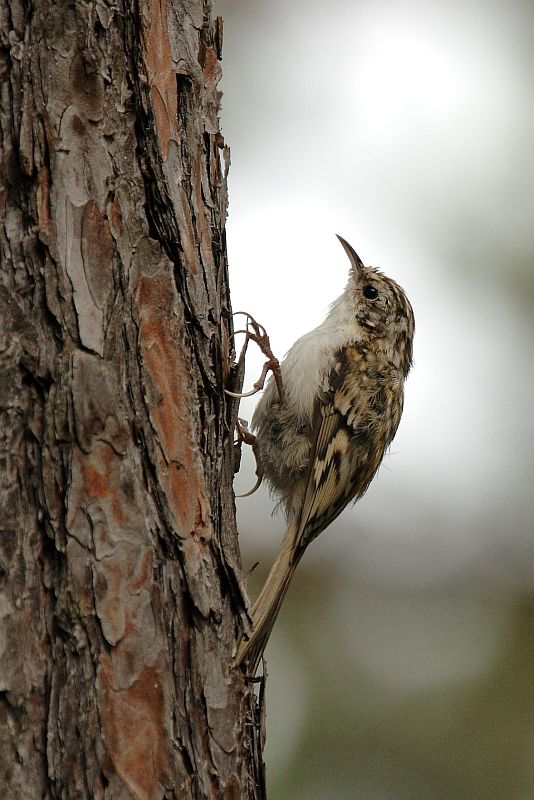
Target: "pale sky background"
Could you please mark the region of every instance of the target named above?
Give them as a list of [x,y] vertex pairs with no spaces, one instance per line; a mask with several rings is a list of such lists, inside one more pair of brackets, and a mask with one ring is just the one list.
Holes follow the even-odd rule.
[[[404,417],[391,451],[365,498],[341,516],[310,548],[303,567],[337,576],[324,615],[337,621],[331,645],[341,636],[356,665],[398,692],[464,680],[487,669],[506,639],[509,598],[534,590],[533,264],[534,260],[534,3],[497,0],[402,2],[331,0],[327,3],[274,0],[218,0],[214,10],[224,18],[222,131],[233,155],[229,179],[230,207],[227,227],[233,309],[251,312],[268,330],[275,353],[282,356],[296,338],[320,322],[345,285],[349,264],[334,234],[348,238],[366,264],[379,267],[405,287],[416,316],[415,367],[407,382]],[[285,769],[291,749],[283,735],[299,729],[306,686],[279,624],[272,641],[273,717],[282,721],[271,750],[274,772]],[[262,492],[237,502],[245,567],[259,557],[268,568],[283,533],[283,516],[270,516],[273,500]],[[263,359],[250,345],[246,387],[258,377]],[[254,484],[253,465],[247,458],[235,486],[240,492]],[[241,415],[250,419],[255,400],[242,402]],[[287,690],[276,689],[276,671],[282,669]],[[336,607],[350,608],[351,596],[358,614],[339,615]],[[368,791],[357,798],[405,797]],[[310,603],[303,577],[300,610]],[[405,600],[413,592],[425,597],[419,606]],[[290,595],[282,613],[297,614]],[[407,797],[442,797],[408,792]],[[424,645],[425,659],[415,656]]]
[[[526,28],[518,4],[367,2],[293,3],[225,0],[215,7],[225,18],[222,128],[232,152],[228,238],[233,310],[246,309],[267,327],[275,353],[282,356],[297,337],[319,323],[345,284],[349,264],[334,234],[346,236],[367,264],[380,267],[404,286],[416,311],[415,367],[407,383],[404,418],[390,453],[366,498],[340,518],[313,550],[339,548],[362,558],[361,532],[354,538],[352,529],[376,528],[364,551],[375,565],[427,579],[496,556],[495,569],[508,581],[524,571],[526,547],[534,569],[533,498],[532,294],[524,295],[534,256],[534,94],[531,70],[534,27]],[[239,502],[243,530],[265,505],[258,496]],[[250,386],[261,369],[261,358],[251,346],[247,381]],[[247,489],[253,481],[251,464],[237,485]],[[255,400],[243,402],[241,413],[250,419]],[[282,519],[276,516],[271,530],[280,532]],[[255,524],[247,535],[264,535]]]

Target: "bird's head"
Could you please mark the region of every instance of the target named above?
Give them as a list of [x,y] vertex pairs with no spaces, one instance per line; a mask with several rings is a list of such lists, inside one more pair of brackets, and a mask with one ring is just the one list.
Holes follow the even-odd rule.
[[412,307],[403,290],[396,282],[373,267],[366,267],[350,244],[339,235],[337,235],[351,262],[351,277],[346,290],[354,305],[356,322],[362,333],[362,339],[367,338],[376,342],[375,346],[380,347],[391,361],[403,371],[406,376],[412,364],[412,345],[415,326]]

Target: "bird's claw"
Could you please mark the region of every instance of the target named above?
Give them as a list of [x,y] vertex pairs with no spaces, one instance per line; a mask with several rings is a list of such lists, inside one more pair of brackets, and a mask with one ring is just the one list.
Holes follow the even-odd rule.
[[256,462],[256,468],[255,472],[257,479],[255,484],[252,489],[243,494],[236,496],[241,498],[250,496],[257,491],[261,484],[263,479],[263,468],[258,450],[257,439],[248,428],[246,422],[239,418],[236,422],[236,437],[235,446],[240,448],[243,442],[251,446]]
[[247,316],[246,329],[237,331],[236,333],[244,333],[246,338],[243,346],[246,351],[249,340],[253,341],[257,344],[261,351],[268,359],[263,366],[260,378],[253,384],[253,388],[249,392],[238,393],[225,389],[225,393],[232,397],[239,398],[250,397],[262,390],[264,387],[267,376],[270,370],[272,372],[277,388],[281,403],[284,403],[284,392],[280,364],[279,360],[273,354],[270,343],[269,337],[264,327],[260,324],[247,312],[236,312],[236,315],[241,314]]

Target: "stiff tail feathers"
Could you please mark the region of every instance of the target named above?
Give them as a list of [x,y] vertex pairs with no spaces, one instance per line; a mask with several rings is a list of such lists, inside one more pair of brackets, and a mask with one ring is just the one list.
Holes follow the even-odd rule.
[[277,557],[270,571],[264,586],[252,609],[253,631],[249,640],[241,640],[238,646],[236,662],[245,666],[250,674],[254,674],[261,659],[282,603],[299,560],[298,549],[295,545],[299,531],[298,521],[290,523]]

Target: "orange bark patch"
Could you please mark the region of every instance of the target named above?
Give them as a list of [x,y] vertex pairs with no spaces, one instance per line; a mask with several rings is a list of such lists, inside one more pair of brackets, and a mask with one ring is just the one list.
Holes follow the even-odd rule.
[[135,572],[129,583],[129,591],[134,594],[139,593],[150,586],[152,577],[153,552],[148,548],[140,557],[137,562]]
[[168,157],[170,139],[179,140],[179,133],[177,119],[177,95],[176,76],[173,68],[171,50],[167,25],[167,0],[150,0],[147,4],[147,16],[150,21],[148,27],[146,38],[145,60],[152,97],[155,120],[164,160]]
[[111,508],[114,522],[121,526],[128,522],[128,508],[121,491],[120,472],[120,463],[119,459],[112,449],[105,443],[97,443],[94,447],[90,457],[84,456],[80,457],[77,465],[83,475],[87,493],[87,501],[111,499]]
[[139,677],[131,686],[124,688],[116,685],[112,662],[106,654],[102,653],[99,674],[99,687],[102,698],[102,721],[106,740],[114,767],[134,797],[144,800],[160,800],[164,791],[162,783],[166,782],[168,764],[165,746],[167,739],[165,705],[163,692],[157,671],[146,666]]
[[[85,453],[78,448],[74,450],[69,490],[67,527],[70,535],[69,549],[73,580],[81,606],[92,609],[88,594],[92,593],[96,610],[106,642],[114,647],[122,643],[122,653],[137,649],[138,653],[135,671],[140,674],[146,649],[143,639],[147,635],[151,648],[154,643],[154,633],[151,628],[150,595],[152,588],[152,552],[139,492],[132,490],[131,481],[125,479],[126,462],[105,442],[93,440],[91,452]],[[87,554],[92,553],[92,558],[87,562]],[[88,580],[88,568],[92,577]]]
[[206,490],[200,474],[200,463],[193,431],[194,411],[191,407],[193,388],[190,376],[190,368],[180,344],[180,332],[174,309],[174,296],[170,274],[140,277],[136,288],[136,294],[141,322],[140,329],[140,346],[144,365],[152,386],[147,386],[147,398],[150,408],[150,414],[162,448],[162,457],[158,466],[159,478],[179,527],[179,534],[186,536],[194,532],[208,535],[210,509],[206,497]]
[[216,53],[214,49],[210,48],[205,51],[205,61],[203,71],[206,83],[214,86],[218,83],[222,75],[222,69]]

